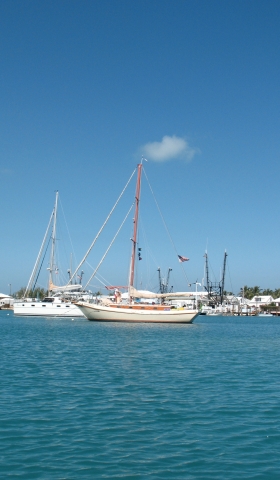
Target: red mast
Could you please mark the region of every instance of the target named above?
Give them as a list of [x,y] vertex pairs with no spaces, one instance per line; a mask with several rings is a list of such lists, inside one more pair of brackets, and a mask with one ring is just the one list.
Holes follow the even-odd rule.
[[130,270],[130,275],[129,286],[133,286],[134,279],[135,263],[135,258],[137,239],[138,219],[139,207],[140,195],[141,179],[142,167],[142,163],[137,165],[138,173],[137,178],[136,191],[135,198],[136,202],[135,206],[134,227],[134,229],[132,241],[133,242],[132,249],[131,263]]

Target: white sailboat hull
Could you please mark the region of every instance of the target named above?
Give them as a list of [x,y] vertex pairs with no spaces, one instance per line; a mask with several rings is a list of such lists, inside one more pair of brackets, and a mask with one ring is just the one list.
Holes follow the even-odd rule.
[[69,302],[54,303],[42,302],[14,302],[14,314],[17,316],[25,316],[48,317],[70,317],[72,318],[77,317],[84,318],[82,311],[75,305]]
[[198,316],[199,312],[195,310],[176,309],[172,309],[168,307],[164,309],[146,309],[144,306],[143,309],[130,307],[125,308],[120,306],[120,307],[101,306],[84,302],[79,302],[76,304],[88,320],[104,322],[126,322],[169,323],[192,323],[194,319]]

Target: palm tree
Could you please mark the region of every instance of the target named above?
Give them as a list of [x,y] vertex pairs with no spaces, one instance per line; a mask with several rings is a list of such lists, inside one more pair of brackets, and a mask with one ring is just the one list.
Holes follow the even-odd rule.
[[[43,288],[38,287],[33,290],[29,290],[27,293],[26,297],[33,298],[37,298],[41,300],[47,296],[48,292]],[[23,298],[24,295],[26,290],[26,287],[23,287],[14,294],[15,298]]]
[[253,297],[252,292],[252,288],[247,286],[246,284],[245,286],[241,288],[239,293],[238,296],[240,296],[244,297],[248,299],[251,299]]
[[255,288],[254,286],[252,290],[253,292],[253,297],[256,296],[258,296],[262,294],[262,290],[259,286],[255,286]]
[[274,294],[273,290],[269,289],[264,289],[262,293],[264,295],[268,295],[273,297],[274,295]]
[[275,289],[273,293],[273,297],[275,298],[279,298],[280,296],[280,289]]
[[262,289],[258,286],[252,287],[248,287],[246,284],[244,287],[240,289],[240,291],[239,295],[242,296],[243,296],[248,299],[251,300],[254,296],[261,295]]

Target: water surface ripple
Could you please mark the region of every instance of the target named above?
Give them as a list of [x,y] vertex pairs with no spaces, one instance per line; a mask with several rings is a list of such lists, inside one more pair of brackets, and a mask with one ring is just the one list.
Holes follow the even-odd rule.
[[280,479],[280,384],[279,379],[280,349],[280,320],[274,318],[200,317],[191,325],[102,324],[80,319],[65,319],[15,318],[12,313],[0,311],[1,347],[0,352],[1,370],[0,403],[0,478],[35,479],[144,479],[148,477],[152,479]]

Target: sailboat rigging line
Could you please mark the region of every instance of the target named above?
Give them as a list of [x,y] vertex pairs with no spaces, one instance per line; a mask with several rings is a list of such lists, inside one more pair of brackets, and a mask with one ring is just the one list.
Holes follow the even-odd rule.
[[[109,285],[110,286],[112,286],[109,281],[108,281],[99,273],[98,276],[96,274],[95,278],[96,278],[101,284],[105,286],[105,287]],[[91,264],[87,261],[85,262],[93,271],[93,268]],[[97,277],[99,276],[100,277],[104,280],[102,280],[99,278]]]
[[230,273],[228,261],[227,263],[227,271],[229,276],[231,289],[231,292],[233,292],[233,287]]
[[105,288],[107,287],[105,286],[109,284],[104,282],[96,275],[95,277],[98,282],[100,282]]
[[44,236],[43,241],[40,248],[34,267],[29,280],[24,294],[24,299],[27,295],[27,293],[30,288],[30,286],[33,282],[34,277],[35,277],[39,262],[41,258],[42,252],[45,246],[46,238],[47,238],[54,214],[54,209],[53,209],[48,225],[47,229]]
[[170,240],[175,252],[177,257],[178,257],[178,253],[175,245],[168,228],[166,224],[165,220],[163,216],[158,203],[156,199],[153,191],[149,181],[146,173],[144,168],[143,166],[144,173],[153,197],[160,215]]
[[[89,284],[88,287],[93,288],[91,289],[95,288],[93,289],[99,289],[100,287],[100,285],[96,284]],[[92,294],[94,295],[95,297],[96,293],[98,293],[99,296],[101,293],[101,292],[96,292]]]
[[209,256],[208,258],[208,262],[211,270],[211,272],[214,278],[214,281],[217,282],[217,278],[214,271],[212,266],[209,260]]
[[[143,168],[143,169],[148,185],[150,189],[156,205],[160,215],[165,228],[167,232],[168,236],[176,254],[177,259],[178,257],[178,252],[176,248],[175,244],[172,238],[166,223],[161,211],[158,203],[156,199],[153,191],[149,181],[146,173],[144,167]],[[189,282],[189,281],[182,263],[180,263],[180,265],[184,275],[187,282],[188,284]]]
[[108,247],[100,261],[93,273],[84,287],[85,288],[87,287],[89,283],[95,275],[102,263],[114,242],[121,229],[130,213],[134,205],[134,202],[133,202],[124,219],[117,231],[111,242]]
[[50,294],[50,285],[53,281],[52,272],[53,272],[54,258],[55,249],[56,237],[56,227],[57,211],[58,195],[58,191],[56,191],[55,205],[54,210],[53,227],[52,234],[51,239],[52,237],[51,256],[50,262],[49,279],[49,296]]
[[[157,261],[156,260],[152,251],[149,244],[148,239],[143,221],[141,214],[139,214],[139,219],[140,229],[142,233],[144,244],[144,249],[148,257],[149,254],[149,256],[154,263],[156,269],[158,268],[159,262]],[[146,262],[146,266],[147,278],[149,279],[149,283],[148,283],[150,286],[150,279],[151,275],[150,262]]]
[[67,224],[66,218],[63,207],[62,203],[60,198],[59,197],[60,208],[61,206],[61,211],[62,211],[65,223],[69,238],[72,249],[72,252],[74,252],[74,260],[76,263],[76,257],[73,244],[69,229],[68,226],[68,222]]
[[[101,284],[105,286],[103,287],[110,286],[111,288],[112,284],[101,275],[101,273],[99,273],[97,277],[97,275],[95,275],[96,280],[98,280],[98,282],[103,283]],[[93,271],[93,266],[87,261],[86,262]],[[102,279],[101,281],[99,277],[103,278]]]
[[187,276],[184,268],[182,263],[180,263],[181,267],[182,270],[185,277],[187,283],[189,284],[189,280]]
[[38,279],[40,274],[43,263],[48,249],[51,238],[51,237],[50,235],[49,240],[47,246],[45,250],[44,256],[43,256],[40,267],[39,268],[37,276],[33,286],[33,290],[35,290],[35,289],[37,282]]
[[135,168],[124,188],[121,193],[112,209],[106,219],[89,248],[85,255],[73,274],[72,275],[67,284],[67,286],[69,285],[86,259],[93,247],[97,240],[107,223],[116,207],[124,193],[132,178],[135,173],[136,169]]

